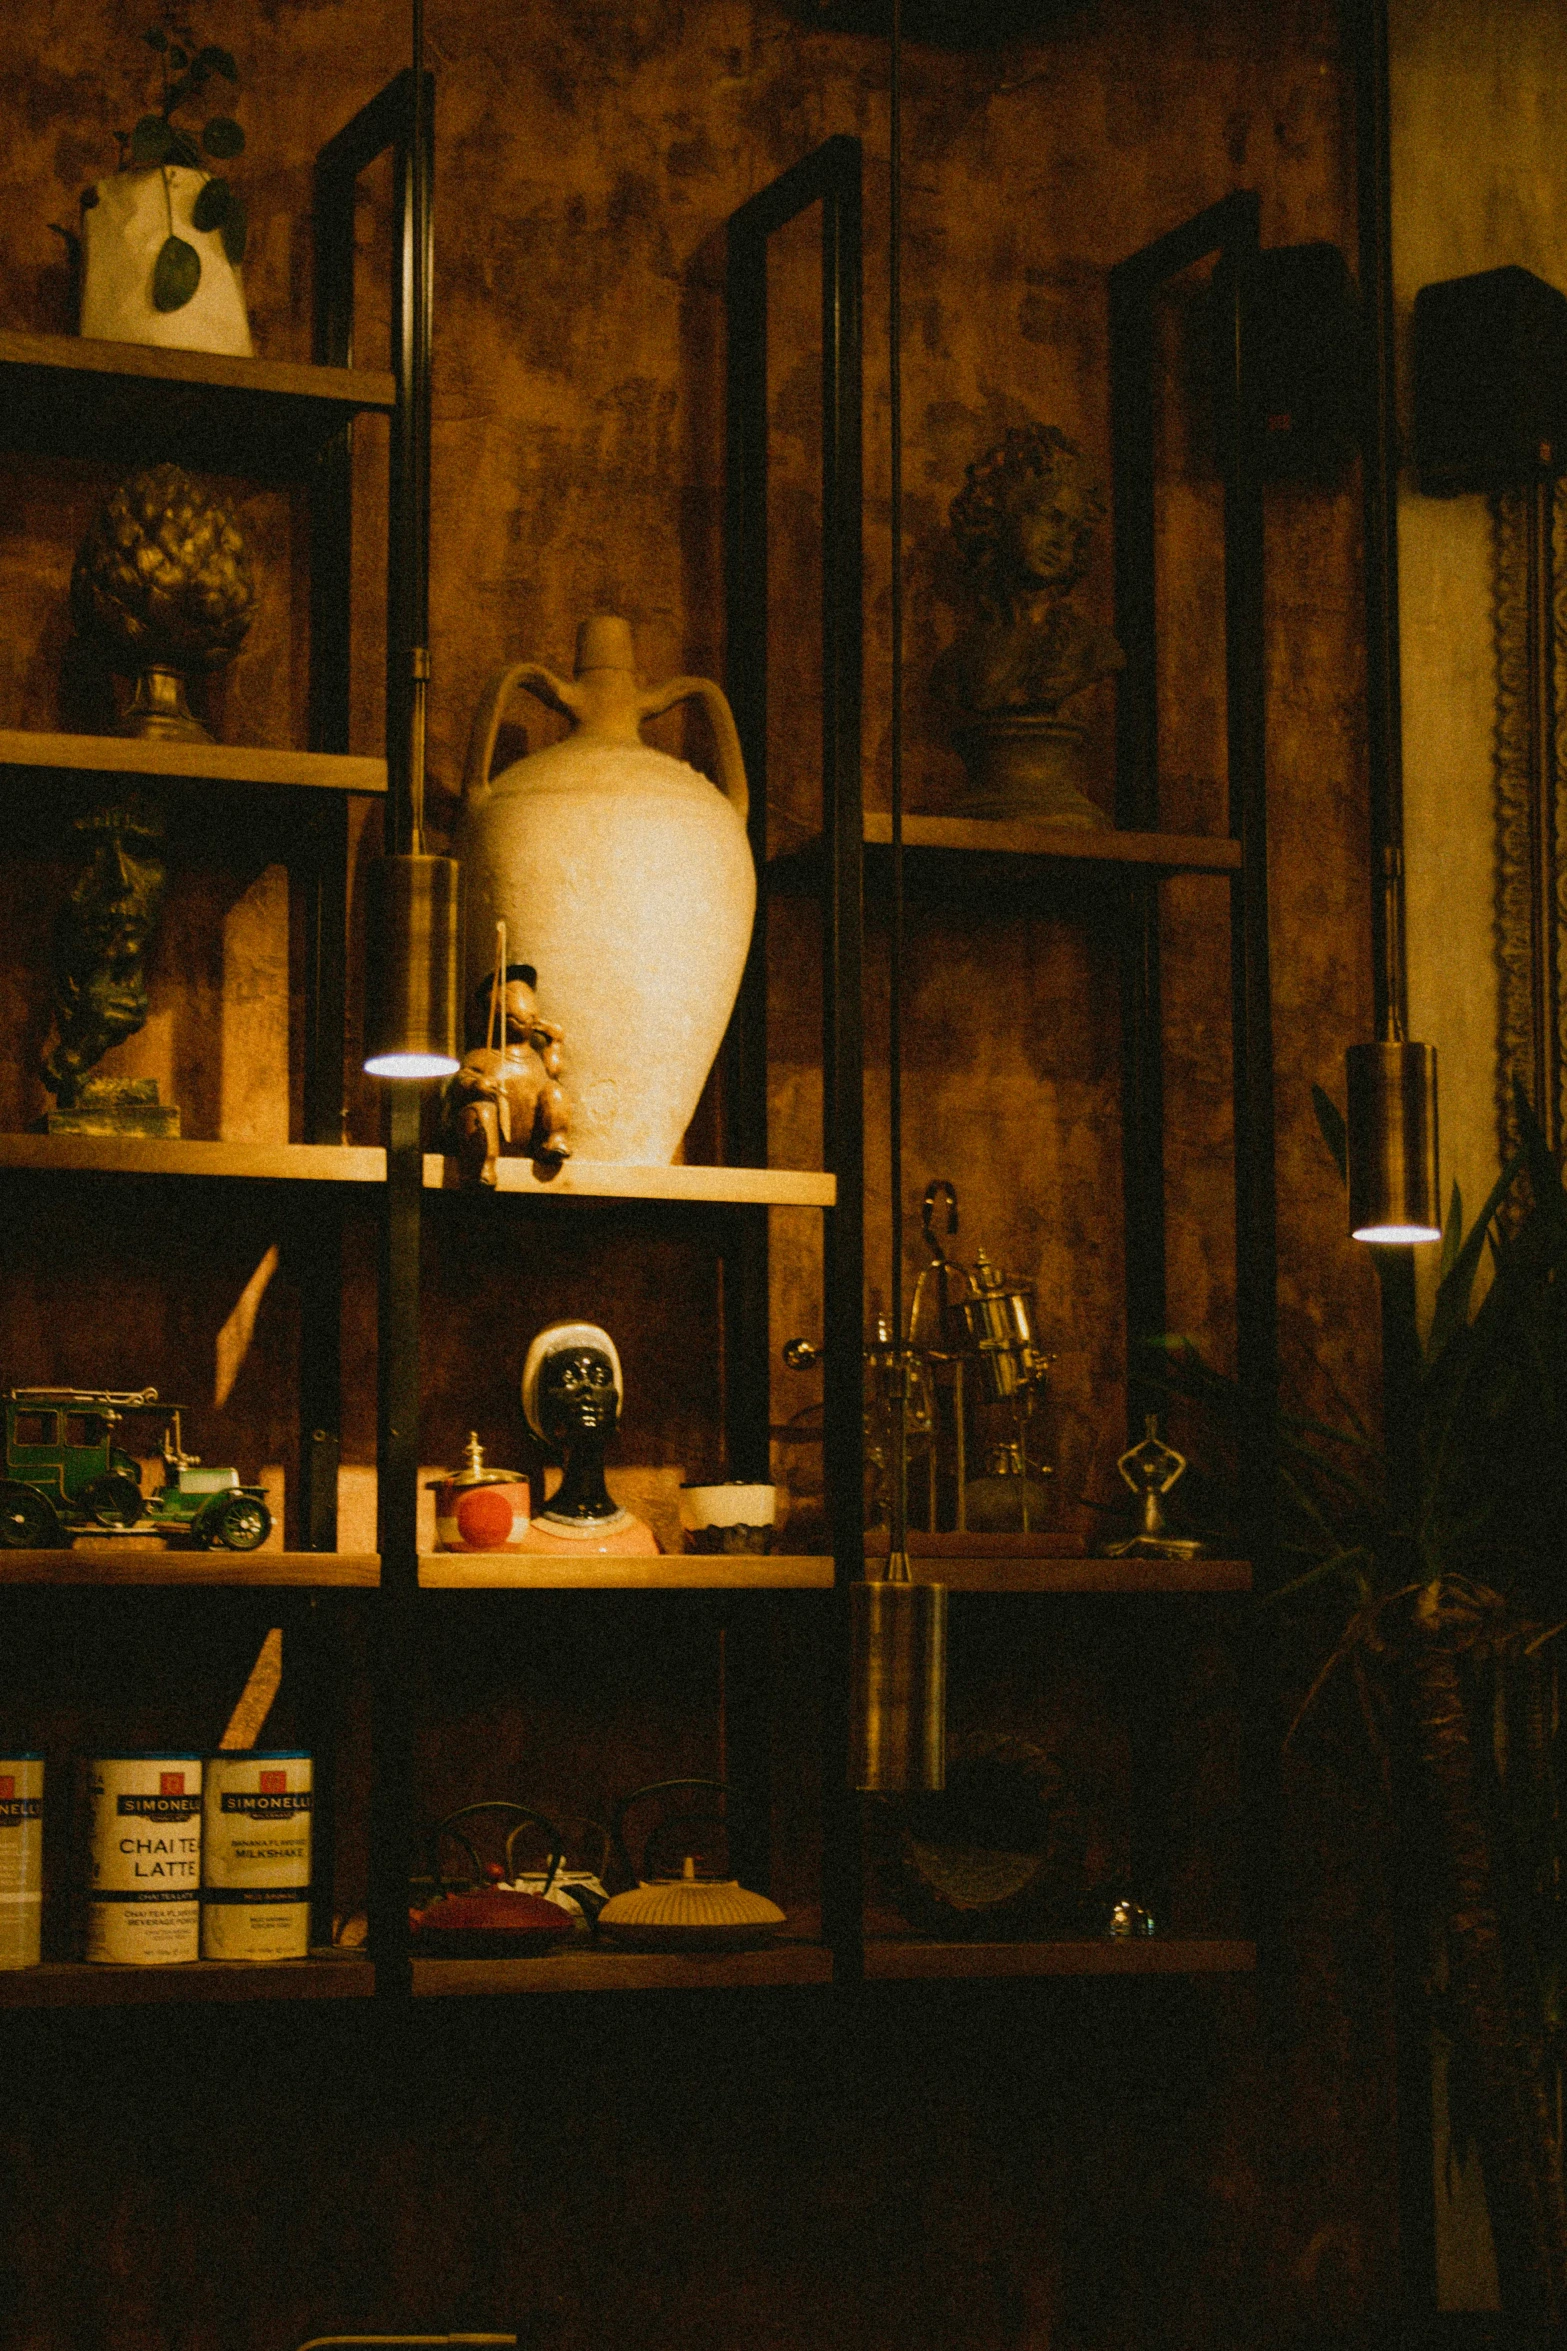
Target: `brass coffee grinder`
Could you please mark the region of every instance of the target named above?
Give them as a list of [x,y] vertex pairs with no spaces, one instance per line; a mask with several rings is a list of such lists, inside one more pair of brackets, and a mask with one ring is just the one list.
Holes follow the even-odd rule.
[[[949,1396],[945,1422],[950,1434],[956,1530],[981,1532],[1033,1531],[1045,1524],[1050,1502],[1043,1482],[1054,1470],[1031,1453],[1032,1422],[1043,1395],[1050,1358],[1038,1343],[1034,1284],[1010,1278],[979,1249],[972,1268],[948,1257],[936,1229],[938,1207],[944,1204],[946,1238],[958,1232],[957,1195],[950,1181],[938,1178],[926,1188],[921,1222],[930,1254],[910,1300],[909,1356],[926,1361]],[[937,1526],[937,1437],[930,1450],[930,1524]],[[969,1474],[975,1456],[984,1464],[978,1476]]]

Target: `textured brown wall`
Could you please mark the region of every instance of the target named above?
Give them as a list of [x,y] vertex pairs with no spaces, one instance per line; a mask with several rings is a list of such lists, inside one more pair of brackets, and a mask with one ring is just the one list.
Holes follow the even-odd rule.
[[[519,2325],[538,2341],[918,2341],[1027,2347],[1324,2345],[1370,2339],[1392,2295],[1385,1969],[1352,1773],[1323,1758],[1297,1767],[1270,1873],[1289,1889],[1273,1987],[911,1992],[871,2000],[525,2004],[526,2013],[277,2024],[264,2017],[34,2023],[19,2038],[7,2208],[24,2216],[0,2328],[23,2351],[92,2345],[255,2351],[330,2325]],[[859,131],[867,145],[867,793],[887,796],[886,49],[804,33],[770,0],[433,0],[428,33],[440,80],[432,614],[434,775],[453,784],[483,677],[508,655],[566,664],[579,616],[609,602],[636,622],[645,669],[721,674],[722,222],[737,203],[832,131]],[[912,786],[945,772],[919,683],[955,617],[939,595],[942,521],[967,464],[1012,421],[1057,422],[1108,472],[1105,269],[1236,185],[1260,189],[1265,242],[1352,237],[1346,83],[1331,6],[1102,0],[1045,43],[988,57],[909,52],[907,296]],[[916,899],[909,1004],[909,1193],[948,1173],[964,1192],[965,1235],[1036,1279],[1057,1375],[1063,1489],[1103,1477],[1122,1422],[1115,1003],[1104,940],[1057,904],[1006,926],[984,910]],[[1269,651],[1282,1300],[1290,1374],[1319,1403],[1333,1378],[1363,1398],[1375,1360],[1367,1274],[1350,1259],[1306,1096],[1368,1019],[1356,514],[1349,488],[1269,498]],[[343,0],[214,6],[198,28],[240,54],[256,239],[247,281],[261,351],[308,356],[308,162],[318,144],[402,62],[402,12]],[[1,324],[67,327],[58,238],[83,179],[108,165],[134,41],[108,0],[62,0],[0,23]],[[1172,1317],[1225,1347],[1227,970],[1218,884],[1170,889]],[[1214,483],[1173,426],[1161,518],[1169,822],[1220,827]],[[678,1716],[699,1764],[710,1625],[678,1664],[650,1640],[644,1700],[634,1611],[602,1617],[616,1661],[599,1667],[580,1626],[518,1672],[549,1719],[614,1719],[628,1762]],[[575,1306],[585,1285],[639,1354],[647,1458],[697,1442],[713,1411],[701,1363],[671,1379],[656,1287],[689,1278],[681,1240],[629,1224],[600,1263],[562,1246],[548,1295]],[[50,667],[83,488],[0,509],[2,721],[59,724]],[[444,1446],[468,1423],[460,1379],[504,1422],[526,1264],[480,1265],[455,1226],[431,1242],[446,1290],[430,1339],[431,1412]],[[496,1653],[434,1646],[426,1755],[432,1803],[490,1760],[529,1756]],[[812,582],[811,359],[782,344],[775,374],[783,577],[804,606]],[[810,1161],[814,1013],[780,1004],[776,1156]],[[811,654],[802,628],[774,738],[780,817],[810,822]],[[292,1286],[271,1292],[231,1430],[266,1446],[291,1350]],[[227,703],[286,739],[299,720],[297,607],[277,603],[265,702],[237,669]],[[779,1218],[775,1341],[810,1311],[808,1219]],[[112,1234],[123,1349],[157,1284],[123,1218]],[[872,1280],[885,1287],[884,1081],[871,1082]],[[205,1282],[186,1350],[195,1371],[231,1276],[227,1258]],[[1180,1882],[1194,1915],[1231,1901],[1193,1862]],[[12,1328],[43,1326],[25,1268],[13,1277]],[[1056,1665],[1006,1701],[1051,1716]],[[284,564],[291,518],[259,507],[255,528]],[[368,1437],[363,1327],[355,1326],[356,1442]],[[886,1034],[879,950],[868,983],[869,1036]],[[374,741],[373,693],[362,663],[356,739]],[[779,915],[777,972],[788,980],[796,917]],[[1084,598],[1108,612],[1103,548]],[[235,893],[213,882],[211,926]]]

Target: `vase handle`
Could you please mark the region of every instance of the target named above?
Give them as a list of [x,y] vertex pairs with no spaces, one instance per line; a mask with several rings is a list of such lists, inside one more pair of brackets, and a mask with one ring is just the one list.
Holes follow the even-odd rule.
[[744,824],[749,818],[749,793],[738,732],[728,700],[716,682],[700,677],[681,677],[667,681],[643,694],[638,701],[639,720],[659,716],[683,700],[700,699],[705,707],[713,733],[719,777],[717,781]]
[[530,659],[507,665],[493,673],[477,709],[472,726],[464,782],[464,801],[471,807],[477,807],[488,796],[495,744],[505,703],[513,690],[522,686],[559,714],[578,720],[583,715],[578,688]]

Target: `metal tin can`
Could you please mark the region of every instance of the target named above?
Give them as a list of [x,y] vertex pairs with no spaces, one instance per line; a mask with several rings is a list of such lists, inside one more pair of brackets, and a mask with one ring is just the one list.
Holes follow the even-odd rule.
[[265,1960],[304,1958],[308,1948],[311,1864],[312,1759],[305,1751],[235,1751],[209,1757],[206,1768],[202,1862],[201,1947],[203,1958]]
[[471,1433],[465,1448],[465,1468],[431,1480],[436,1496],[437,1547],[447,1552],[514,1552],[521,1548],[530,1526],[531,1492],[527,1478],[512,1470],[487,1466],[476,1433]]
[[90,1961],[146,1965],[195,1961],[199,1955],[202,1759],[198,1754],[142,1751],[90,1758],[87,1768],[90,1837],[87,1957]]
[[30,1752],[0,1757],[0,1971],[32,1967],[39,1964],[42,1896],[42,1832],[44,1760],[41,1754]]

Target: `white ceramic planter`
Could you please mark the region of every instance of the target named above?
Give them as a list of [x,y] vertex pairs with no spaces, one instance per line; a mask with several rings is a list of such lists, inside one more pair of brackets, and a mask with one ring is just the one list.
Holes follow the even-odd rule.
[[[576,1157],[648,1165],[670,1164],[689,1123],[733,1008],[751,936],[757,883],[745,827],[746,786],[733,719],[721,691],[709,681],[682,677],[645,692],[636,687],[629,625],[601,615],[580,630],[575,681],[567,682],[529,662],[511,666],[493,680],[475,722],[458,850],[465,871],[470,988],[488,975],[497,920],[505,920],[512,957],[535,966],[539,1011],[563,1028],[562,1081],[572,1105],[570,1135]],[[514,764],[491,782],[488,770],[504,699],[519,684],[578,722],[570,738]],[[638,739],[640,721],[698,695],[711,716],[725,789]]]
[[[195,229],[190,216],[206,175],[187,166],[153,166],[114,174],[96,183],[97,202],[82,209],[83,269],[80,333],[87,337],[250,356],[254,355],[240,279],[224,250],[220,231]],[[175,311],[158,311],[152,299],[153,274],[159,253],[169,233],[173,233],[194,248],[201,261],[200,281],[190,301]]]

